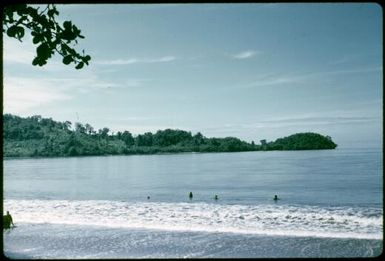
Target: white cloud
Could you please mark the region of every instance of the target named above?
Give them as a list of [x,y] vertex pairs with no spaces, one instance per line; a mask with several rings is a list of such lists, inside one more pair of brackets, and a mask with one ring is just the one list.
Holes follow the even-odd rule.
[[284,129],[290,127],[307,127],[322,126],[327,127],[333,125],[356,125],[377,123],[381,121],[381,116],[368,116],[363,113],[359,114],[355,111],[331,111],[333,112],[317,113],[318,114],[310,113],[299,115],[289,115],[281,117],[266,118],[262,118],[259,120],[254,122],[238,123],[229,123],[218,126],[214,126],[205,130],[220,130],[226,132],[235,132],[241,130],[248,130],[264,129],[268,130],[273,129]]
[[77,76],[49,77],[28,77],[18,76],[9,73],[4,78],[4,111],[8,113],[19,114],[25,113],[35,108],[46,105],[65,100],[71,100],[77,96],[97,91],[110,92],[117,90],[122,90],[129,87],[138,87],[143,85],[149,79],[132,78],[128,78],[120,80],[104,80],[94,72],[90,71],[78,71]]
[[374,72],[378,72],[382,71],[382,67],[371,67],[367,68],[362,68],[343,70],[338,70],[322,72],[318,72],[309,74],[306,76],[318,76],[335,75],[352,74],[359,73]]
[[272,78],[266,79],[261,79],[254,82],[250,84],[251,87],[266,86],[276,85],[283,84],[291,83],[300,81],[300,77],[276,77]]
[[257,53],[256,51],[252,50],[248,50],[237,54],[232,55],[233,58],[240,59],[245,59],[250,58],[256,55]]
[[18,77],[14,75],[4,76],[4,111],[8,113],[18,114],[25,113],[32,109],[42,106],[65,100],[71,100],[77,96],[97,91],[101,91],[109,93],[127,88],[133,88],[142,86],[149,79],[131,78],[110,81],[101,79],[96,73],[89,71],[78,71],[77,77],[48,77],[44,78],[24,77]]
[[[234,136],[242,139],[251,141],[252,140],[257,141],[260,139],[265,139],[272,141],[280,137],[284,137],[295,133],[304,132],[315,132],[324,135],[330,135],[336,143],[340,145],[344,140],[346,145],[350,145],[346,141],[351,141],[349,137],[344,138],[347,134],[343,130],[348,129],[352,129],[352,136],[359,128],[369,128],[376,127],[377,131],[381,131],[375,126],[381,126],[381,117],[364,116],[363,114],[356,116],[350,116],[348,111],[346,115],[338,116],[333,116],[334,112],[330,112],[323,115],[307,114],[296,116],[296,115],[284,117],[268,119],[262,119],[255,122],[235,123],[231,123],[213,126],[201,129],[199,130],[207,137],[217,137]],[[356,137],[354,142],[362,142],[366,140],[360,140],[360,137]]]
[[334,125],[357,124],[362,124],[371,122],[375,122],[381,120],[377,117],[365,116],[305,116],[301,117],[294,117],[278,118],[270,120],[265,120],[261,121],[257,124],[259,128],[263,127],[264,128],[278,128],[290,126],[301,126],[324,125]]
[[23,41],[24,42],[19,42],[19,41],[15,39],[11,39],[7,37],[4,37],[3,42],[3,59],[4,63],[10,63],[27,64],[32,66],[32,61],[35,56],[35,51],[34,47],[30,42],[30,37],[25,37]]
[[150,59],[146,58],[141,59],[135,58],[125,59],[121,59],[102,61],[96,61],[95,63],[103,65],[123,65],[139,63],[155,63],[168,62],[176,60],[176,57],[172,56],[165,56],[163,57]]
[[59,101],[71,99],[71,97],[63,91],[63,89],[59,88],[51,82],[38,79],[34,78],[26,78],[8,77],[4,77],[4,111],[8,113],[19,114],[26,112],[31,109],[35,107],[40,106]]
[[288,74],[284,75],[274,74],[261,75],[254,81],[245,86],[246,88],[249,87],[270,86],[283,84],[294,83],[305,83],[310,80],[314,82],[314,78],[320,80],[324,79],[328,77],[344,75],[351,74],[356,74],[374,72],[381,72],[383,67],[370,67],[368,68],[362,68],[341,70],[325,71],[304,73],[300,74]]

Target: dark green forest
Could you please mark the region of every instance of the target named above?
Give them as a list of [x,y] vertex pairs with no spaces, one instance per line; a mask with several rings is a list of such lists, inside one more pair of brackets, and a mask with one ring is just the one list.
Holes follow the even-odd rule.
[[102,155],[120,155],[188,152],[234,152],[268,150],[299,150],[322,149],[333,149],[337,146],[330,137],[314,133],[299,133],[271,142],[262,141],[258,145],[253,142],[249,143],[234,137],[218,138],[207,138],[199,132],[194,135],[189,131],[171,129],[159,130],[155,133],[148,132],[134,136],[128,131],[112,133],[107,127],[96,130],[89,124],[82,124],[78,122],[73,124],[69,121],[61,122],[39,116],[33,116],[24,118],[6,113],[3,117],[3,157],[48,157]]

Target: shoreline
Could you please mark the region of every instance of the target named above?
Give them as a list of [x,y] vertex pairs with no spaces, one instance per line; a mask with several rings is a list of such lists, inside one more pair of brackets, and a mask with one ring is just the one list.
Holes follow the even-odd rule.
[[298,151],[301,152],[305,151],[309,152],[320,151],[325,151],[348,150],[354,150],[361,149],[368,150],[366,149],[373,150],[382,150],[381,147],[337,147],[334,149],[320,149],[298,150],[262,150],[240,151],[223,151],[201,152],[197,152],[193,151],[189,152],[162,152],[142,154],[116,154],[94,155],[88,155],[66,156],[3,156],[3,160],[27,159],[52,159],[75,158],[99,157],[122,156],[144,156],[163,155],[196,154],[204,154],[237,153],[260,152],[264,153],[273,152],[294,152]]
[[295,150],[259,150],[237,151],[222,151],[200,152],[191,151],[177,152],[165,152],[147,153],[119,154],[115,154],[93,155],[88,155],[66,156],[3,156],[3,160],[26,159],[52,159],[56,158],[60,159],[67,158],[78,158],[95,157],[99,157],[122,156],[141,156],[164,155],[168,155],[191,154],[205,154],[236,153],[259,152],[265,153],[268,152],[293,152],[300,151],[298,152],[309,151],[327,151],[331,150],[333,151],[341,148],[336,148],[334,149],[305,149],[299,150],[301,149]]
[[35,224],[30,226],[20,226],[17,231],[3,232],[4,244],[4,254],[11,258],[154,258],[160,257],[167,258],[201,257],[222,258],[237,258],[308,257],[375,257],[382,253],[383,243],[382,239],[331,238],[316,237],[251,235],[228,233],[204,232],[189,232],[161,231],[149,229],[125,229],[102,227],[90,227],[74,225]]
[[263,232],[259,233],[239,231],[200,230],[182,229],[176,229],[153,227],[127,227],[113,226],[90,224],[91,225],[82,224],[60,223],[38,223],[22,222],[18,222],[15,227],[8,230],[3,230],[3,233],[7,232],[10,233],[12,232],[14,228],[39,227],[39,226],[44,227],[50,226],[59,228],[60,227],[65,227],[71,230],[75,230],[79,228],[86,230],[97,230],[126,231],[130,231],[148,233],[173,233],[177,234],[192,233],[212,235],[212,234],[221,235],[229,235],[243,237],[257,237],[278,238],[282,239],[289,238],[294,240],[299,239],[307,238],[323,240],[354,240],[377,241],[383,241],[383,237],[379,238],[371,237],[338,236],[337,235],[333,236],[329,234],[325,235],[317,234],[319,235],[293,234],[275,233]]

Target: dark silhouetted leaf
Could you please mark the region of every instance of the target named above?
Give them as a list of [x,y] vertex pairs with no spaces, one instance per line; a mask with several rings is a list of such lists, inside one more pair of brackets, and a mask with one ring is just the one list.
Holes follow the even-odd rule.
[[39,58],[37,57],[35,57],[32,62],[33,63],[31,64],[35,66],[39,64]]
[[85,63],[81,62],[74,68],[79,69],[83,68],[84,64]]
[[63,63],[67,65],[73,61],[72,56],[70,55],[68,55],[63,58]]
[[84,36],[80,35],[81,31],[76,25],[73,25],[71,21],[64,21],[61,27],[58,21],[55,20],[55,15],[59,14],[54,4],[48,4],[46,8],[40,9],[40,6],[35,7],[24,4],[20,5],[14,4],[5,7],[3,11],[3,33],[7,33],[7,36],[21,40],[25,35],[25,29],[31,30],[32,39],[32,43],[37,45],[36,52],[37,56],[33,59],[32,64],[42,66],[47,63],[47,60],[52,57],[52,54],[57,53],[63,57],[63,63],[68,64],[74,62],[76,69],[80,69],[84,67],[84,64],[88,64],[90,57],[85,57],[84,50],[82,55],[69,46],[77,45],[79,39],[84,38]]
[[51,56],[51,51],[49,47],[46,43],[42,43],[42,44],[38,46],[36,50],[37,52],[38,57],[39,57],[44,60],[45,60]]
[[67,30],[71,30],[72,24],[72,22],[70,21],[65,21],[63,24],[64,29]]

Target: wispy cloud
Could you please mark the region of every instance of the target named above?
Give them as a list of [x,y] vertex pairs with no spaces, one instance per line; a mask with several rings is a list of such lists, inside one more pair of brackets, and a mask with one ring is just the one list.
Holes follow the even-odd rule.
[[361,62],[365,60],[366,59],[371,59],[375,57],[378,57],[374,54],[355,53],[348,53],[350,54],[345,54],[341,56],[337,57],[333,60],[332,60],[328,63],[332,65],[337,65],[356,64]]
[[102,8],[100,8],[101,4],[86,5],[82,4],[57,4],[60,13],[61,11],[65,12],[76,12],[81,13],[87,12],[87,16],[91,15],[92,16],[101,16],[105,17],[106,15],[123,14],[129,14],[133,12],[142,11],[150,11],[156,9],[165,9],[169,8],[182,7],[188,5],[184,3],[178,4],[165,3],[157,4],[149,4],[145,3],[137,4],[130,3],[124,4],[109,4],[105,3]]
[[79,72],[78,76],[66,77],[49,77],[43,78],[25,77],[12,75],[4,77],[4,111],[17,114],[26,112],[31,109],[47,105],[65,100],[71,100],[91,92],[102,92],[109,93],[119,91],[124,91],[125,88],[131,88],[143,86],[145,82],[149,81],[148,79],[132,78],[111,81],[102,79],[94,73],[90,72]]
[[164,57],[148,59],[150,58],[140,58],[120,59],[110,60],[100,61],[96,61],[95,63],[103,65],[123,65],[141,63],[160,63],[169,62],[173,61],[177,59],[175,56],[164,56]]
[[27,35],[23,41],[24,42],[19,42],[19,41],[15,39],[11,39],[7,37],[4,37],[3,46],[3,59],[4,63],[5,63],[27,64],[32,66],[32,61],[35,55],[35,51],[33,45],[30,43],[31,41]]
[[248,51],[244,51],[236,54],[230,55],[234,58],[239,59],[245,59],[250,58],[256,55],[259,52],[257,52],[253,50],[246,50]]
[[348,74],[361,73],[374,72],[378,72],[382,71],[382,67],[379,66],[379,67],[358,68],[356,69],[338,70],[322,72],[311,73],[307,75],[309,76],[314,76],[333,75],[339,75]]
[[259,122],[260,126],[258,127],[281,127],[291,125],[307,125],[305,126],[314,125],[319,125],[352,124],[368,123],[369,122],[378,121],[379,119],[378,117],[366,116],[303,116],[301,117],[294,117],[278,118],[270,120],[263,120]]
[[313,81],[316,79],[325,79],[326,76],[335,76],[352,74],[356,74],[376,72],[381,72],[383,67],[370,67],[368,68],[363,68],[340,70],[328,71],[312,72],[292,74],[267,74],[259,76],[256,80],[250,83],[245,86],[246,88],[251,87],[269,86],[286,84],[291,83],[305,83],[309,81],[309,80]]
[[235,133],[251,133],[257,131],[270,131],[278,129],[280,130],[291,129],[296,129],[299,131],[310,131],[316,129],[327,129],[333,126],[347,126],[345,125],[355,126],[365,124],[371,124],[382,121],[380,117],[362,116],[300,116],[298,117],[287,117],[268,119],[261,119],[260,121],[244,123],[237,123],[235,124],[231,123],[205,128],[204,131],[211,132],[219,132],[231,135]]
[[59,88],[51,83],[37,79],[32,78],[4,77],[4,111],[6,112],[18,114],[23,113],[35,107],[40,106],[59,101],[71,99],[71,96],[65,92],[62,88]]
[[248,87],[271,86],[274,85],[286,84],[290,83],[299,82],[301,79],[301,77],[289,76],[278,76],[276,77],[268,77],[259,79],[255,81],[248,85]]
[[346,55],[338,59],[334,60],[329,63],[332,65],[336,65],[345,64],[351,62],[353,58],[353,56],[348,56]]

